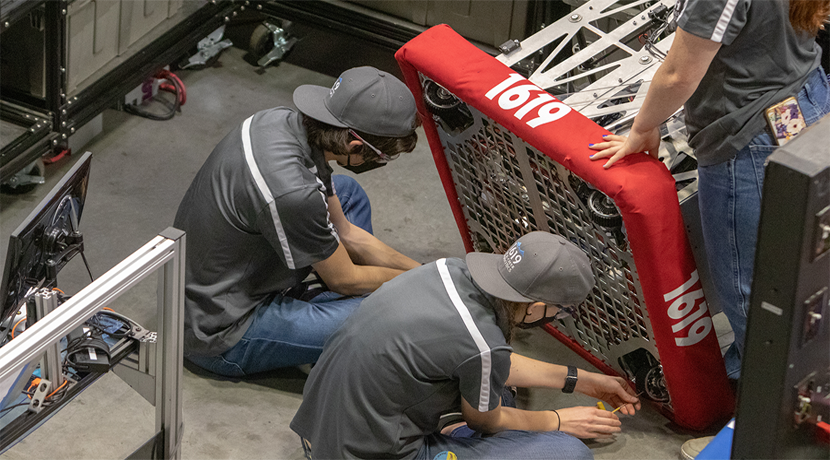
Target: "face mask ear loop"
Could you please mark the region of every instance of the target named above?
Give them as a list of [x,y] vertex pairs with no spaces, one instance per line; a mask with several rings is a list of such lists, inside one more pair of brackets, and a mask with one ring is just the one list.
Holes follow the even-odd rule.
[[521,322],[517,323],[516,326],[522,329],[528,329],[550,323],[556,319],[555,317],[556,315],[551,316],[547,316],[548,309],[550,305],[545,304],[544,316],[538,320],[529,323],[525,322],[528,315],[527,309],[525,310],[525,314]]
[[[524,316],[522,320],[519,324],[532,324],[536,323],[536,321],[529,323],[525,322],[527,318],[530,313],[528,311],[530,307],[529,303],[527,307],[526,307]],[[543,320],[547,315],[547,304],[545,304],[545,311],[542,317]]]
[[[551,316],[547,316],[548,307],[553,306],[546,304],[545,312],[545,316],[538,320],[529,323],[525,322],[528,314],[526,309],[522,322],[517,323],[516,327],[523,329],[529,329],[535,327],[544,325],[552,322],[558,319],[565,319],[563,318],[557,318],[560,312],[568,311],[560,307],[560,311],[555,314]],[[573,316],[573,314],[569,312],[569,315]]]

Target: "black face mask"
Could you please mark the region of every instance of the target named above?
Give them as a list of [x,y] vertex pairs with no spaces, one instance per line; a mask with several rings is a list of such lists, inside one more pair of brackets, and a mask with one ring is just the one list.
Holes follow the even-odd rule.
[[[574,311],[572,307],[557,306],[560,307],[556,314],[550,316],[546,316],[530,323],[524,321],[527,317],[527,310],[522,321],[515,325],[521,329],[529,329],[535,327],[544,325],[558,319],[562,319],[573,315]],[[547,313],[548,304],[546,305],[545,313]]]
[[379,168],[386,165],[386,162],[372,161],[365,161],[359,165],[350,165],[351,154],[347,154],[347,165],[340,165],[344,168],[356,174],[360,174],[364,172]]
[[373,161],[368,161],[356,166],[348,164],[346,165],[340,165],[344,168],[356,174],[358,174],[378,168],[386,165],[386,163],[382,163]]

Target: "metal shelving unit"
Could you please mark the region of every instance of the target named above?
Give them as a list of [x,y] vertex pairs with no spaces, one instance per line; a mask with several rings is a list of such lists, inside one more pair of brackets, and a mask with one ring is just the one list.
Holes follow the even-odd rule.
[[275,16],[331,29],[362,39],[394,52],[414,37],[433,25],[445,23],[480,48],[492,55],[498,54],[497,47],[509,39],[522,39],[569,12],[571,7],[561,0],[548,1],[536,0],[506,0],[492,1],[485,4],[480,2],[446,2],[431,0],[415,0],[404,2],[396,0],[322,0],[304,1],[276,0],[260,2],[264,12]]
[[[65,150],[68,146],[68,139],[79,129],[107,108],[123,100],[124,96],[158,71],[186,53],[211,32],[228,21],[243,4],[227,0],[183,0],[184,7],[174,16],[170,17],[86,80],[84,85],[69,91],[67,74],[69,11],[72,0],[43,1],[1,0],[0,9],[0,41],[16,26],[27,20],[42,30],[42,56],[34,56],[43,61],[42,78],[42,94],[7,85],[5,81],[0,86],[0,120],[2,124],[3,143],[0,149],[0,183],[9,183],[34,162]],[[27,57],[22,55],[4,55],[3,65],[13,65],[15,59]]]

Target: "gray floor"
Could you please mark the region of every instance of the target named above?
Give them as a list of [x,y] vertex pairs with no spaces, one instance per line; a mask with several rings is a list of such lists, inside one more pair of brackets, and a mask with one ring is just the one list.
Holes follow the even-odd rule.
[[[217,68],[178,73],[187,86],[187,102],[180,115],[167,122],[152,121],[108,110],[104,115],[104,131],[84,148],[94,153],[88,196],[81,223],[88,259],[95,277],[101,275],[171,224],[179,202],[195,173],[220,138],[253,112],[278,105],[290,105],[293,88],[306,83],[330,86],[332,78],[284,63],[261,74],[242,60],[240,50],[228,49],[221,57]],[[298,438],[287,426],[301,401],[305,374],[293,368],[240,381],[218,379],[184,369],[184,434],[180,453],[183,459],[303,458]],[[418,149],[389,166],[358,177],[373,203],[375,233],[386,243],[422,262],[449,256],[464,256],[464,248],[422,132]],[[3,459],[124,458],[153,434],[154,408],[111,372],[92,386],[40,428],[3,455]],[[642,411],[633,417],[622,416],[623,432],[610,442],[587,442],[597,459],[677,459],[682,442],[700,434],[682,431],[645,403]],[[8,236],[80,155],[47,167],[47,184],[26,195],[0,195],[0,260],[4,260]],[[519,352],[544,360],[592,369],[584,360],[541,330],[520,335],[515,347]],[[151,328],[155,328],[156,277],[152,277],[119,299],[114,308]],[[577,405],[595,405],[595,400],[579,395],[567,396],[555,391],[532,390],[521,394],[520,404],[533,409],[547,409]],[[75,293],[90,281],[78,257],[61,272],[58,285],[68,293]]]

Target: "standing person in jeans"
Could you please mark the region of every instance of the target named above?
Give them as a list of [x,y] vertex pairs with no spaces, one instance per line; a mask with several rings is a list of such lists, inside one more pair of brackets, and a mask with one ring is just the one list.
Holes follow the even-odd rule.
[[[299,86],[292,97],[300,112],[281,106],[256,113],[232,131],[218,144],[196,176],[178,208],[174,226],[187,232],[184,344],[186,360],[220,375],[238,377],[277,368],[316,362],[325,341],[368,294],[392,278],[420,264],[390,248],[372,235],[370,207],[366,194],[353,178],[331,174],[330,160],[349,168],[371,169],[415,148],[417,120],[414,97],[400,79],[371,67],[359,67],[345,71],[330,88],[308,85]],[[310,286],[305,281],[313,269],[323,283]]]
[[698,193],[705,247],[714,284],[724,312],[734,332],[734,342],[724,357],[728,376],[732,379],[739,379],[758,231],[765,160],[777,148],[764,116],[766,109],[792,96],[796,97],[808,127],[830,111],[830,94],[827,76],[820,66],[822,50],[814,38],[830,13],[830,0],[679,0],[675,8],[677,31],[668,55],[654,77],[643,105],[627,137],[610,135],[589,148],[600,151],[592,156],[594,160],[607,158],[606,169],[630,153],[645,152],[656,158],[660,142],[659,126],[684,103],[690,145],[698,159],[699,189]]
[[[290,425],[304,440],[307,456],[314,458],[457,459],[592,459],[591,451],[578,438],[607,438],[620,431],[620,421],[615,413],[592,406],[543,411],[518,410],[501,397],[508,386],[556,388],[568,393],[575,391],[603,400],[631,416],[641,404],[623,379],[538,361],[514,353],[510,345],[514,327],[534,327],[572,314],[573,306],[584,301],[595,283],[587,254],[562,237],[544,232],[532,232],[520,238],[504,255],[471,253],[463,259],[442,259],[410,271],[390,281],[369,296],[327,343],[322,355],[305,384],[302,404]],[[440,430],[441,415],[460,411],[466,425]]]

